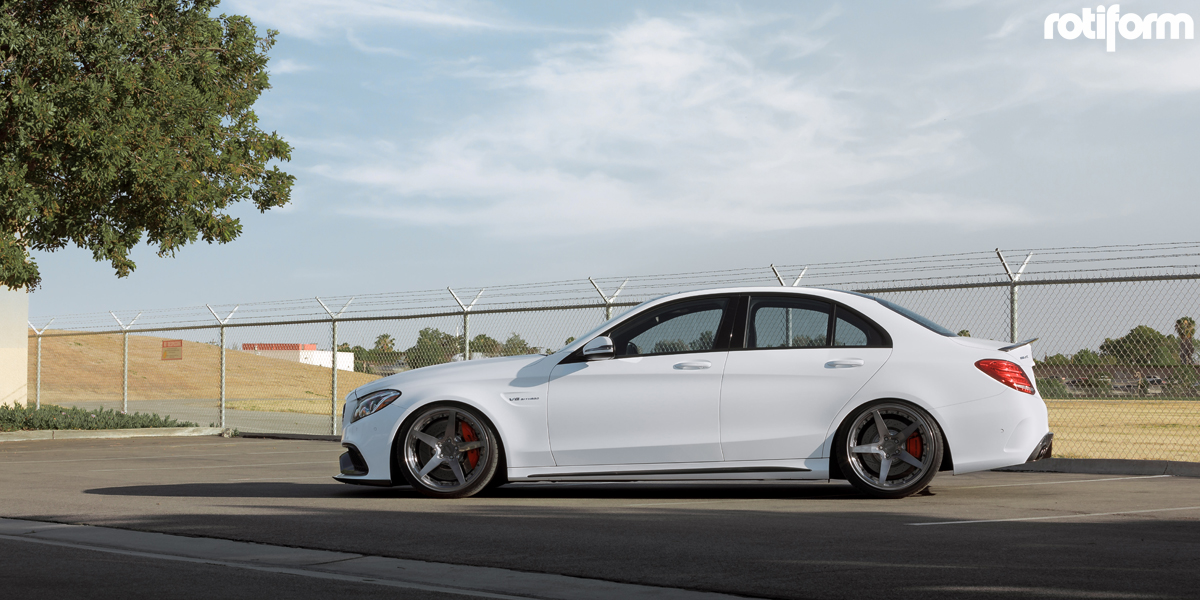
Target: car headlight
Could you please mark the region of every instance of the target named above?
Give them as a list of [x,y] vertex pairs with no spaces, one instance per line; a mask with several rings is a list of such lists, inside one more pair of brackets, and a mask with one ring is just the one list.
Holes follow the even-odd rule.
[[388,389],[374,392],[358,400],[357,405],[353,413],[352,419],[352,423],[377,412],[389,405],[401,396],[401,391]]

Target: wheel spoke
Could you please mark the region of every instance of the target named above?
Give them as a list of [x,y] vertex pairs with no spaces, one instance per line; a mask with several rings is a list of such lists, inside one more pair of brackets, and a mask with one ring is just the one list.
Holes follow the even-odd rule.
[[478,449],[483,447],[483,441],[471,441],[458,445],[458,450],[461,452]]
[[431,447],[436,447],[439,442],[439,440],[427,434],[420,432],[413,431],[413,435],[414,439],[418,440],[423,443]]
[[886,481],[889,470],[892,462],[890,458],[882,458],[879,473],[879,482],[881,486],[886,485]]
[[888,428],[882,417],[880,412],[877,410],[873,412],[874,421],[877,428],[880,442],[889,437],[890,433]]
[[897,434],[896,438],[901,441],[906,440],[919,428],[919,422],[914,420],[914,422]]
[[462,485],[466,483],[466,479],[462,470],[460,463],[456,460],[447,461],[457,480],[459,485]]
[[899,456],[902,461],[918,469],[924,469],[924,464],[919,460],[906,451],[902,450]]
[[862,454],[884,454],[877,444],[865,444],[867,445],[862,445],[851,448],[851,453]]
[[445,429],[442,440],[447,441],[452,440],[457,435],[456,428],[456,411],[449,409]]
[[428,463],[423,467],[419,473],[420,476],[423,477],[429,474],[433,470],[439,466],[444,462],[444,459],[437,457],[432,457]]

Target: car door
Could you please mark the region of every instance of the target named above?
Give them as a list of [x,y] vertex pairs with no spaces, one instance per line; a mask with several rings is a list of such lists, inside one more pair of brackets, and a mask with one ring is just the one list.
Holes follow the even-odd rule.
[[745,332],[742,348],[731,350],[724,374],[721,403],[722,452],[725,460],[749,460],[821,458],[826,435],[834,416],[879,369],[891,354],[890,340],[880,328],[849,309],[823,299],[793,296],[765,296],[748,298],[744,324]]
[[614,341],[615,355],[612,359],[587,361],[569,358],[553,369],[548,386],[549,442],[557,465],[606,465],[721,461],[720,412],[721,378],[728,354],[726,347],[730,325],[730,297],[712,297],[682,301],[654,308],[619,325],[608,334]]

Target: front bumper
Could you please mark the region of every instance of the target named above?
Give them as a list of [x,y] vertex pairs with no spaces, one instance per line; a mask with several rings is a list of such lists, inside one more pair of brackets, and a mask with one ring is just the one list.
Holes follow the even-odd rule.
[[1052,432],[1046,434],[1042,439],[1026,461],[1026,463],[1032,462],[1051,457],[1052,451],[1052,446],[1054,434]]
[[341,473],[333,478],[338,481],[349,484],[389,487],[395,484],[389,479],[371,479],[366,477],[369,473],[368,464],[355,445],[347,443],[342,443],[347,451],[339,457],[340,469]]

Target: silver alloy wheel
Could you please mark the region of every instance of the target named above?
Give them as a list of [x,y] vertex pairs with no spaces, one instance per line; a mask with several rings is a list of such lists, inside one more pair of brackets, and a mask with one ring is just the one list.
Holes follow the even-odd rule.
[[[874,488],[884,491],[901,491],[919,481],[932,470],[941,466],[934,464],[936,443],[934,431],[926,417],[911,407],[897,403],[878,404],[860,415],[851,425],[845,440],[849,465],[861,481]],[[919,452],[915,456],[910,450]]]
[[490,446],[488,432],[480,422],[468,412],[451,407],[441,406],[430,409],[417,417],[405,435],[403,456],[408,471],[424,486],[437,492],[454,493],[469,487],[477,481],[485,471],[493,450]]

